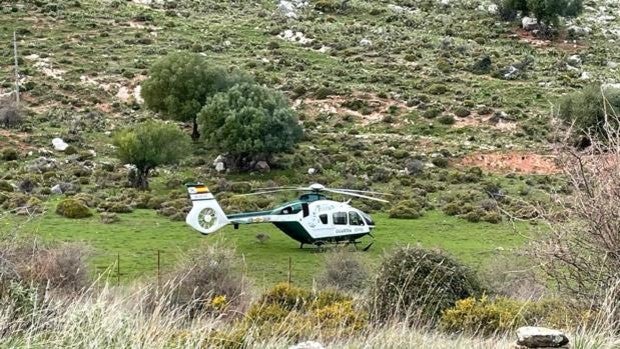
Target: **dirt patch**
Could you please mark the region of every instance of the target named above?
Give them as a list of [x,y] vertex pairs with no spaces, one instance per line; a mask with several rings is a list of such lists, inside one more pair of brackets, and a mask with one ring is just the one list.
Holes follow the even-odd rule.
[[559,37],[558,37],[553,40],[545,40],[535,37],[531,31],[524,30],[523,28],[519,28],[514,30],[512,35],[510,35],[511,38],[518,39],[520,42],[527,43],[534,47],[539,48],[544,48],[553,47],[562,50],[566,52],[577,52],[586,49],[587,47],[584,43],[574,40],[567,38],[565,33],[561,33]]
[[455,117],[456,123],[452,126],[456,128],[471,127],[482,127],[487,126],[498,130],[505,131],[514,131],[517,127],[516,122],[509,121],[502,119],[497,120],[499,121],[493,121],[493,115],[482,116],[476,114],[472,114],[465,118]]
[[[33,146],[29,145],[26,141],[28,137],[28,133],[5,130],[0,130],[0,149],[4,147],[13,147],[18,149],[22,151],[22,152],[27,151],[34,148]],[[9,141],[2,141],[6,138]]]
[[509,152],[507,153],[477,153],[468,155],[461,159],[458,164],[463,166],[470,167],[476,166],[486,171],[496,173],[509,173],[514,172],[528,174],[555,174],[561,171],[554,156],[522,152]]
[[[400,114],[414,109],[409,107],[403,102],[385,98],[381,98],[373,94],[361,93],[354,93],[349,96],[329,96],[324,99],[320,99],[306,98],[295,101],[294,108],[305,111],[310,117],[315,117],[321,114],[326,114],[347,115],[351,116],[362,125],[366,125],[382,121],[385,115],[389,115],[389,108],[393,106],[398,107]],[[347,103],[353,101],[360,101],[364,106],[365,112],[363,112],[346,107]]]

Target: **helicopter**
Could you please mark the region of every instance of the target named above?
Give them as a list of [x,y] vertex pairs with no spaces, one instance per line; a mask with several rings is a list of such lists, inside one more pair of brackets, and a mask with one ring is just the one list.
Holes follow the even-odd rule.
[[[260,195],[290,191],[303,192],[296,201],[289,202],[270,210],[230,214],[226,215],[206,185],[199,183],[186,184],[192,207],[186,218],[186,223],[199,232],[205,235],[211,234],[231,223],[236,230],[241,224],[271,223],[291,238],[300,243],[300,249],[307,245],[313,245],[320,248],[326,244],[351,243],[356,247],[359,239],[367,235],[372,237],[371,232],[375,227],[375,223],[370,215],[350,205],[350,201],[340,202],[329,199],[324,193],[331,193],[388,203],[386,200],[368,195],[391,195],[379,192],[345,189],[331,189],[317,183],[312,184],[308,187],[278,187],[256,189],[261,191],[238,196]],[[363,249],[368,250],[373,242]]]

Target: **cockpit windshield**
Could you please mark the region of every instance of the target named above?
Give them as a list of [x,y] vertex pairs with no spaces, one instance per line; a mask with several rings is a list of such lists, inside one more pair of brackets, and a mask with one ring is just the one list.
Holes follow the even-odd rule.
[[368,226],[374,226],[375,224],[372,218],[367,214],[362,212],[362,217],[363,215],[364,220]]

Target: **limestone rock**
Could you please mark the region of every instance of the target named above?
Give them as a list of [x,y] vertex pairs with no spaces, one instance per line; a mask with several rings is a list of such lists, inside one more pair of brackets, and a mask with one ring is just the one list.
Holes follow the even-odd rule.
[[526,327],[520,327],[517,331],[517,345],[523,346],[529,348],[559,348],[564,346],[569,343],[568,337],[562,332],[557,330],[541,327],[524,326]]
[[52,141],[52,145],[53,145],[55,150],[61,151],[65,151],[69,146],[65,141],[60,138],[54,138]]
[[581,57],[580,59],[579,55],[572,55],[568,57],[566,61],[567,63],[568,64],[574,67],[578,67],[581,66],[582,62]]
[[532,30],[537,29],[538,27],[538,23],[536,18],[528,17],[526,16],[522,18],[522,28],[529,31]]
[[320,343],[313,341],[307,341],[305,342],[299,343],[295,345],[289,347],[289,349],[325,349],[325,347]]
[[225,171],[226,170],[225,165],[223,162],[217,162],[215,166],[215,170],[220,173]]
[[317,172],[315,168],[309,168],[307,172],[308,174],[309,175],[313,175],[317,173],[315,172]]
[[259,161],[255,164],[254,169],[260,172],[268,172],[270,171],[270,167],[266,161]]
[[60,184],[56,184],[51,188],[51,192],[54,194],[58,194],[59,195],[63,193]]
[[278,5],[278,9],[285,17],[293,19],[297,19],[299,17],[298,16],[295,10],[295,7],[292,2],[283,0],[281,0]]
[[362,46],[371,46],[372,44],[371,40],[367,39],[368,38],[365,38],[361,39],[359,43],[361,47]]

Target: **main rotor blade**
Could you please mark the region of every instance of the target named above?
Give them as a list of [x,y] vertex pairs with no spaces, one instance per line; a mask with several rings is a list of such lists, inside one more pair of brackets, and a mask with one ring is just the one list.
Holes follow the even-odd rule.
[[292,189],[277,189],[273,190],[268,190],[264,191],[256,192],[251,193],[234,195],[235,196],[251,196],[265,194],[280,192],[289,191],[298,191],[300,190]]
[[387,193],[377,192],[373,191],[357,190],[350,189],[334,188],[330,188],[328,189],[334,190],[350,192],[359,193],[365,193],[369,194],[382,195],[393,196],[393,194]]
[[330,189],[323,189],[326,191],[339,194],[352,196],[366,199],[371,200],[387,203],[389,203],[390,202],[386,200],[373,197],[359,194],[355,193],[342,191]]
[[279,186],[281,187],[267,187],[251,189],[254,191],[265,191],[281,189],[293,190],[297,190],[308,189],[310,188],[291,187]]

